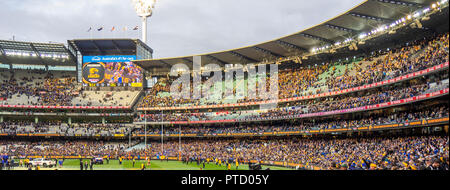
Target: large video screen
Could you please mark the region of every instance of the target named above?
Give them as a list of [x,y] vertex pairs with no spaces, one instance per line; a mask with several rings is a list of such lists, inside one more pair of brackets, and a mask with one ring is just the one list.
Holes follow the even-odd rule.
[[133,64],[131,61],[136,59],[136,56],[132,55],[121,55],[119,56],[83,56],[83,65],[82,70],[83,84],[84,86],[103,87],[112,87],[123,86],[138,87],[142,87],[143,79],[142,69],[138,66]]

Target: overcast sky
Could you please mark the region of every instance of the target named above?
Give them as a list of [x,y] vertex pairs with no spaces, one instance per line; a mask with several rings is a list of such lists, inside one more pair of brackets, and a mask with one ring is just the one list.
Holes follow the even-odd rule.
[[[148,45],[154,49],[154,57],[158,58],[179,56],[219,51],[256,44],[291,34],[315,25],[342,13],[364,1],[362,0],[158,0],[153,16],[149,20]],[[64,43],[71,39],[102,38],[140,38],[140,31],[123,31],[124,27],[132,28],[140,24],[140,20],[137,16],[130,0],[0,0],[0,40],[11,40],[14,34],[16,40],[20,41],[43,42],[57,42]],[[104,26],[103,32],[97,32],[96,28]],[[114,33],[110,31],[114,25],[116,29]],[[86,32],[91,27],[93,28],[92,32]]]

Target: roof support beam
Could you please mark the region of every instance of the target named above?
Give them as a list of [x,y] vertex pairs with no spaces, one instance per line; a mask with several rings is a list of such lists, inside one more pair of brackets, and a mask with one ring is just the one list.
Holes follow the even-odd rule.
[[185,58],[180,58],[185,61],[187,65],[190,69],[190,70],[194,70],[193,66],[194,68],[194,64],[193,61],[189,60],[188,58],[184,57]]
[[262,53],[270,56],[276,58],[284,57],[284,56],[270,51],[256,46],[253,47],[253,48],[260,52],[262,52]]
[[393,21],[392,19],[384,18],[379,17],[375,16],[368,15],[354,12],[351,12],[347,14],[355,17],[369,20],[373,20],[381,22],[389,22]]
[[332,40],[317,36],[309,34],[304,33],[300,33],[300,35],[301,35],[308,38],[314,39],[316,40],[325,42],[330,44],[334,44],[334,41]]
[[76,45],[75,41],[71,40],[68,40],[68,45],[69,43],[71,47],[76,51],[81,52],[77,45]]
[[113,45],[114,45],[114,46],[121,54],[125,54],[119,47],[119,45],[113,40],[111,40]]
[[225,63],[227,62],[221,60],[218,58],[211,55],[206,55],[206,56],[214,61],[219,63],[223,65],[224,66],[228,64],[229,63]]
[[227,52],[241,59],[242,60],[246,60],[252,63],[256,63],[260,62],[260,61],[253,59],[241,54],[234,51],[231,51]]
[[97,43],[93,40],[92,41],[93,44],[100,54],[105,54],[100,48]]
[[424,4],[413,2],[409,2],[397,0],[373,0],[371,1],[376,1],[382,3],[386,3],[398,5],[409,6],[421,7],[425,6]]
[[3,57],[3,58],[7,63],[8,64],[10,65],[10,69],[12,69],[12,63],[8,58],[5,51],[1,45],[0,44],[0,49],[1,57]]
[[77,63],[77,59],[76,58],[71,52],[68,48],[64,47],[66,54],[67,52],[68,58],[68,59],[74,61],[72,62]]
[[1,52],[2,56],[6,56],[6,53],[0,43],[0,54]]
[[38,51],[52,52],[59,53],[63,53],[67,51],[65,51],[65,47],[64,45],[56,44],[46,44],[36,43],[32,43],[34,46]]
[[30,45],[30,46],[35,53],[36,53],[38,58],[41,62],[43,64],[47,66],[48,68],[48,65],[42,58],[41,54],[31,42]]
[[186,58],[183,58],[181,59],[189,63],[193,63],[194,62]]
[[337,30],[344,31],[350,33],[357,33],[357,31],[352,29],[340,26],[329,24],[325,24],[325,26],[327,26],[329,28]]
[[173,66],[163,60],[159,60],[160,62],[166,65],[170,68]]
[[292,44],[281,40],[278,40],[276,41],[278,45],[290,52],[291,52],[293,48],[294,49],[301,52],[306,52],[309,51],[305,48],[301,47],[297,45]]

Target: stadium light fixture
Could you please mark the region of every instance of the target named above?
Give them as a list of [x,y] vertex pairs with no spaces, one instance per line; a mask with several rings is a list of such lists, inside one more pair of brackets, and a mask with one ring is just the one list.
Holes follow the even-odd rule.
[[359,39],[362,39],[366,37],[367,35],[368,34],[363,34],[365,33],[359,35]]
[[155,8],[156,0],[132,0],[135,10],[138,16],[142,18],[142,41],[145,43],[147,43],[147,18],[152,16],[153,10]]

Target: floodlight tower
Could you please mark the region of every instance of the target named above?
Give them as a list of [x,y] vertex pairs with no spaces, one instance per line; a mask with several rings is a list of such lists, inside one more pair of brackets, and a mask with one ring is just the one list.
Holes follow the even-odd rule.
[[132,2],[134,5],[137,15],[142,18],[142,41],[145,43],[147,43],[147,18],[151,17],[152,15],[153,9],[155,8],[156,0],[132,0]]

